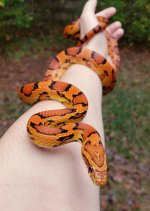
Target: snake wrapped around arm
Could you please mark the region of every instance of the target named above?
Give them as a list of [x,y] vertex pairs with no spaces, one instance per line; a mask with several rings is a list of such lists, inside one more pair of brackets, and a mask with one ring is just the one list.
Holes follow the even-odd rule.
[[42,100],[55,100],[64,104],[66,108],[64,109],[42,111],[31,116],[27,124],[27,132],[32,142],[39,147],[47,148],[56,147],[72,142],[79,142],[82,146],[82,157],[88,169],[88,172],[93,182],[97,185],[104,186],[107,181],[107,165],[106,154],[99,133],[90,125],[81,122],[87,112],[88,106],[88,101],[83,92],[73,85],[65,82],[60,81],[61,77],[72,64],[81,64],[90,68],[98,74],[103,86],[103,95],[108,93],[115,87],[117,72],[120,60],[117,41],[108,33],[105,32],[109,48],[108,52],[112,60],[112,64],[109,63],[105,57],[96,52],[81,46],[97,33],[104,30],[108,24],[108,20],[103,17],[97,17],[99,24],[92,29],[80,40],[80,19],[67,26],[64,31],[65,36],[74,38],[79,40],[77,46],[64,50],[57,54],[51,61],[45,74],[44,79],[40,82],[33,82],[25,85],[19,88],[19,95],[22,101],[28,104],[33,104]]

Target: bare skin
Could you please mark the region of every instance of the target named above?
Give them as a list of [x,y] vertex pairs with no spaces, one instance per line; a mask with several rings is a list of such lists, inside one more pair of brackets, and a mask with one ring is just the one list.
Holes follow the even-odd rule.
[[[99,211],[99,188],[92,183],[87,173],[87,171],[81,157],[81,146],[76,143],[69,144],[61,147],[49,150],[43,150],[33,145],[28,138],[26,130],[26,123],[30,116],[39,111],[50,109],[60,109],[65,107],[61,104],[54,101],[44,101],[36,104],[16,121],[3,136],[0,142],[0,209],[4,211],[34,211],[32,210],[41,211],[79,211],[83,210],[90,211]],[[80,65],[72,65],[69,69],[62,79],[62,80],[73,84],[80,88],[86,95],[89,101],[89,107],[88,112],[83,121],[90,124],[96,128],[102,136],[103,143],[104,145],[104,135],[101,110],[102,92],[102,87],[98,77],[95,73],[88,68]],[[95,15],[95,8],[98,0],[88,0],[81,15],[81,37],[98,23]],[[107,44],[106,39],[103,33],[100,33],[87,42],[84,47],[90,48],[96,51],[110,59],[107,52]],[[124,32],[120,22],[115,22],[108,26],[107,29],[118,41],[121,38]],[[114,15],[116,11],[115,8],[108,8],[100,12],[96,15],[102,15],[109,18]]]

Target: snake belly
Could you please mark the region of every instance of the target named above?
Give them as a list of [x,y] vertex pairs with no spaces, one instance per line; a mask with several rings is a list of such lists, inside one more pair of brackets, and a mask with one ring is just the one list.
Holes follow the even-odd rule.
[[[22,101],[28,104],[34,104],[39,101],[46,100],[55,100],[64,104],[66,108],[57,110],[52,110],[42,111],[31,116],[27,124],[27,131],[32,143],[40,147],[45,148],[57,147],[72,142],[77,142],[81,143],[82,147],[81,151],[83,159],[87,167],[89,175],[94,183],[99,186],[104,186],[107,181],[107,165],[106,154],[99,133],[91,125],[83,123],[81,121],[87,113],[88,105],[88,100],[82,91],[73,85],[65,82],[60,81],[62,76],[72,64],[81,64],[90,68],[98,74],[103,86],[103,95],[108,93],[115,87],[117,70],[119,63],[119,55],[117,43],[115,39],[105,32],[109,46],[109,53],[112,59],[113,64],[111,64],[101,55],[89,49],[83,48],[82,45],[84,43],[97,33],[105,29],[107,25],[107,21],[106,18],[98,17],[99,23],[100,25],[95,27],[83,37],[83,39],[79,41],[76,47],[69,48],[58,53],[51,61],[45,74],[43,82],[33,82],[20,87],[18,92]],[[78,20],[65,28],[65,35],[74,37],[77,39],[79,38],[80,28],[79,24],[80,20]]]

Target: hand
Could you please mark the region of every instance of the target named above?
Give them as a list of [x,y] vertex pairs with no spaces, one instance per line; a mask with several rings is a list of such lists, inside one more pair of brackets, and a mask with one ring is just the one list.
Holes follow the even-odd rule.
[[[115,15],[116,11],[116,8],[112,7],[111,7],[99,12],[95,15],[95,11],[97,3],[97,0],[89,0],[85,5],[82,12],[80,19],[81,33],[81,38],[89,31],[95,26],[98,24],[98,20],[97,20],[96,16],[102,16],[108,18],[108,19]],[[84,46],[88,48],[98,52],[102,55],[107,58],[111,61],[111,60],[108,54],[108,50],[107,41],[105,36],[103,32],[96,35],[87,43]],[[111,24],[107,26],[106,31],[110,33],[117,41],[123,36],[124,32],[121,22],[117,21],[116,21]]]

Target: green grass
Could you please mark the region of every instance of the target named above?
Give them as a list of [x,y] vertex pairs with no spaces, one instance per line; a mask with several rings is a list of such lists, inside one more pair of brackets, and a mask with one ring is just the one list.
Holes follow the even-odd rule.
[[[138,53],[133,51],[130,58],[125,57],[126,53],[123,53],[122,58],[122,65],[119,72],[117,84],[113,92],[103,98],[103,114],[106,139],[106,146],[110,154],[108,152],[108,157],[110,168],[110,175],[109,184],[102,192],[102,198],[107,197],[105,201],[106,205],[104,211],[118,211],[122,210],[137,211],[149,211],[149,201],[148,197],[150,181],[148,175],[148,170],[146,172],[142,172],[139,167],[140,165],[144,165],[144,169],[149,169],[150,164],[148,160],[150,152],[150,144],[149,140],[150,130],[149,124],[150,116],[150,95],[149,91],[150,65],[149,54],[147,57],[144,52],[142,53]],[[121,182],[117,181],[113,181],[113,177],[119,176],[122,180]],[[120,156],[120,160],[112,160],[115,156]],[[112,196],[114,201],[110,201]],[[125,159],[125,163],[121,161]],[[110,156],[112,152],[113,156]]]
[[[104,98],[103,107],[103,111],[105,130],[106,135],[108,142],[107,144],[111,146],[116,147],[118,152],[124,155],[125,157],[130,158],[133,150],[137,148],[147,154],[147,156],[150,151],[150,142],[148,141],[150,132],[149,122],[150,116],[149,112],[150,106],[150,99],[148,93],[148,82],[149,78],[148,76],[148,72],[150,68],[150,64],[146,63],[141,65],[137,63],[136,68],[134,65],[134,69],[138,69],[136,71],[137,75],[135,80],[132,75],[132,70],[127,69],[125,60],[122,65],[122,69],[118,76],[118,82],[116,87],[113,92]],[[144,153],[140,152],[141,156]]]
[[18,97],[17,92],[14,92],[16,93],[9,91],[10,92],[6,91],[7,92],[4,92],[2,97],[0,101],[0,120],[2,124],[0,124],[0,135],[2,135],[7,128],[22,114],[27,110],[28,106],[21,103],[21,102]]

